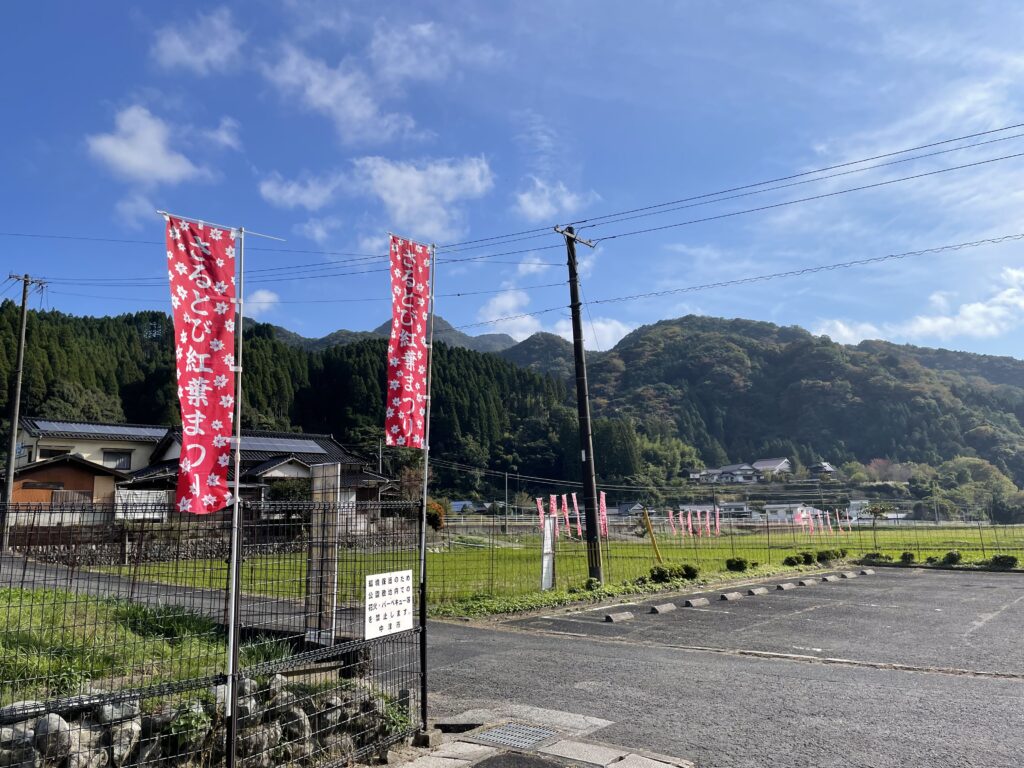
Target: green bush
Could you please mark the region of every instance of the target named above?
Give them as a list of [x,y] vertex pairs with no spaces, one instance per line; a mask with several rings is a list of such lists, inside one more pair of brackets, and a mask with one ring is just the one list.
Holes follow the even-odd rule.
[[840,558],[846,558],[848,554],[848,550],[845,548],[841,548],[837,551],[839,552]]
[[697,578],[699,573],[697,568],[689,564],[681,564],[677,565],[656,565],[651,568],[648,578],[651,583],[666,583],[675,580],[693,580]]
[[990,562],[990,566],[994,568],[1007,569],[1012,569],[1017,567],[1018,563],[1018,558],[1012,555],[1001,554],[992,556]]
[[904,551],[900,556],[900,562],[904,564],[913,564],[915,561],[915,553],[908,551]]
[[942,559],[942,563],[946,565],[956,565],[960,563],[962,559],[962,555],[956,550],[952,550],[945,554]]
[[930,556],[926,558],[926,563],[929,564],[935,564],[939,562],[939,558],[934,556]]
[[817,551],[815,559],[820,564],[828,564],[834,560],[838,560],[841,556],[838,550],[830,549]]
[[790,567],[799,566],[802,562],[801,558],[792,555],[784,558],[783,561],[783,565]]
[[802,561],[802,564],[807,565],[813,565],[815,561],[814,553],[805,551],[798,554]]
[[864,555],[863,559],[868,561],[879,562],[892,562],[893,558],[892,556],[878,552],[871,552]]
[[749,566],[749,562],[746,558],[740,557],[735,558],[728,558],[725,562],[727,570],[735,572],[743,572],[747,570]]

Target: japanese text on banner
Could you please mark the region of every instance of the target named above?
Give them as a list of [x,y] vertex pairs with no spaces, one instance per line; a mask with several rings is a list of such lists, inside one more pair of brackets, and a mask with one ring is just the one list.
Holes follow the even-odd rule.
[[181,411],[182,428],[176,500],[179,511],[201,514],[213,513],[225,507],[232,499],[228,486],[234,413],[235,373],[235,232],[168,216],[166,234],[168,269],[174,325],[178,397]]
[[385,433],[387,445],[424,448],[424,434],[427,393],[427,374],[430,352],[426,338],[430,305],[430,276],[431,254],[429,247],[391,235],[390,241],[390,260],[392,315],[391,334],[388,349],[388,387],[386,396]]

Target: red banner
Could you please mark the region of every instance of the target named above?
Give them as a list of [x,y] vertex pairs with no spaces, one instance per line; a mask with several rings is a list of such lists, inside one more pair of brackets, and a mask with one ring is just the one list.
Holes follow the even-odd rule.
[[167,216],[167,257],[175,335],[178,393],[182,422],[182,440],[176,498],[178,510],[208,515],[223,508],[233,500],[228,487],[228,473],[231,462],[235,387],[235,232]]
[[427,370],[429,362],[429,350],[426,339],[430,299],[430,274],[431,256],[429,247],[391,235],[390,239],[391,285],[393,318],[388,353],[388,385],[385,416],[386,445],[424,448],[424,436],[427,393]]

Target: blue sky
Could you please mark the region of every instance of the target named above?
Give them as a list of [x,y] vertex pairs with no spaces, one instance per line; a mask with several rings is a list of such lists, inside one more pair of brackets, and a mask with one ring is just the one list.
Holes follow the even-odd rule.
[[[310,337],[340,328],[369,329],[388,319],[386,275],[380,255],[388,229],[438,245],[438,313],[471,332],[506,331],[521,339],[536,330],[569,331],[566,311],[489,321],[566,304],[564,253],[554,232],[525,240],[486,242],[469,251],[440,246],[530,230],[697,195],[1024,122],[1024,57],[1018,45],[1024,10],[1013,2],[631,3],[345,3],[261,0],[244,4],[129,4],[33,3],[6,8],[10,35],[2,52],[2,232],[141,241],[135,242],[0,236],[4,268],[52,278],[43,305],[78,314],[107,314],[168,305],[157,207],[284,237],[285,243],[247,239],[248,310]],[[994,159],[1024,152],[1024,128],[939,147],[956,151],[841,176],[748,196],[582,230],[592,238],[711,217],[989,159],[985,164],[857,192],[605,241],[582,256],[584,297],[590,301],[728,280],[1024,232],[1023,158]],[[1017,339],[1024,316],[1024,242],[1009,242],[794,278],[591,306],[584,323],[589,347],[605,349],[638,325],[692,313],[796,324],[846,342],[872,338],[1024,357]]]

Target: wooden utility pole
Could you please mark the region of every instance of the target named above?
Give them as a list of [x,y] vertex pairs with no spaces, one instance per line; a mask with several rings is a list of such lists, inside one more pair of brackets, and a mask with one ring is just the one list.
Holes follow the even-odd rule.
[[42,287],[44,282],[27,274],[21,275],[10,274],[9,279],[19,281],[23,284],[21,304],[20,327],[13,384],[10,402],[10,430],[5,477],[5,486],[2,528],[2,541],[0,541],[0,551],[6,551],[8,547],[8,510],[12,500],[17,449],[17,440],[25,346],[27,322],[28,298],[29,289],[33,285]]
[[575,245],[579,242],[592,248],[594,244],[577,236],[572,225],[563,229],[556,227],[555,231],[565,236],[569,279],[578,413],[586,526],[586,534],[589,577],[603,583],[603,572],[600,542],[598,504],[588,385],[583,339],[579,290],[578,270]]

